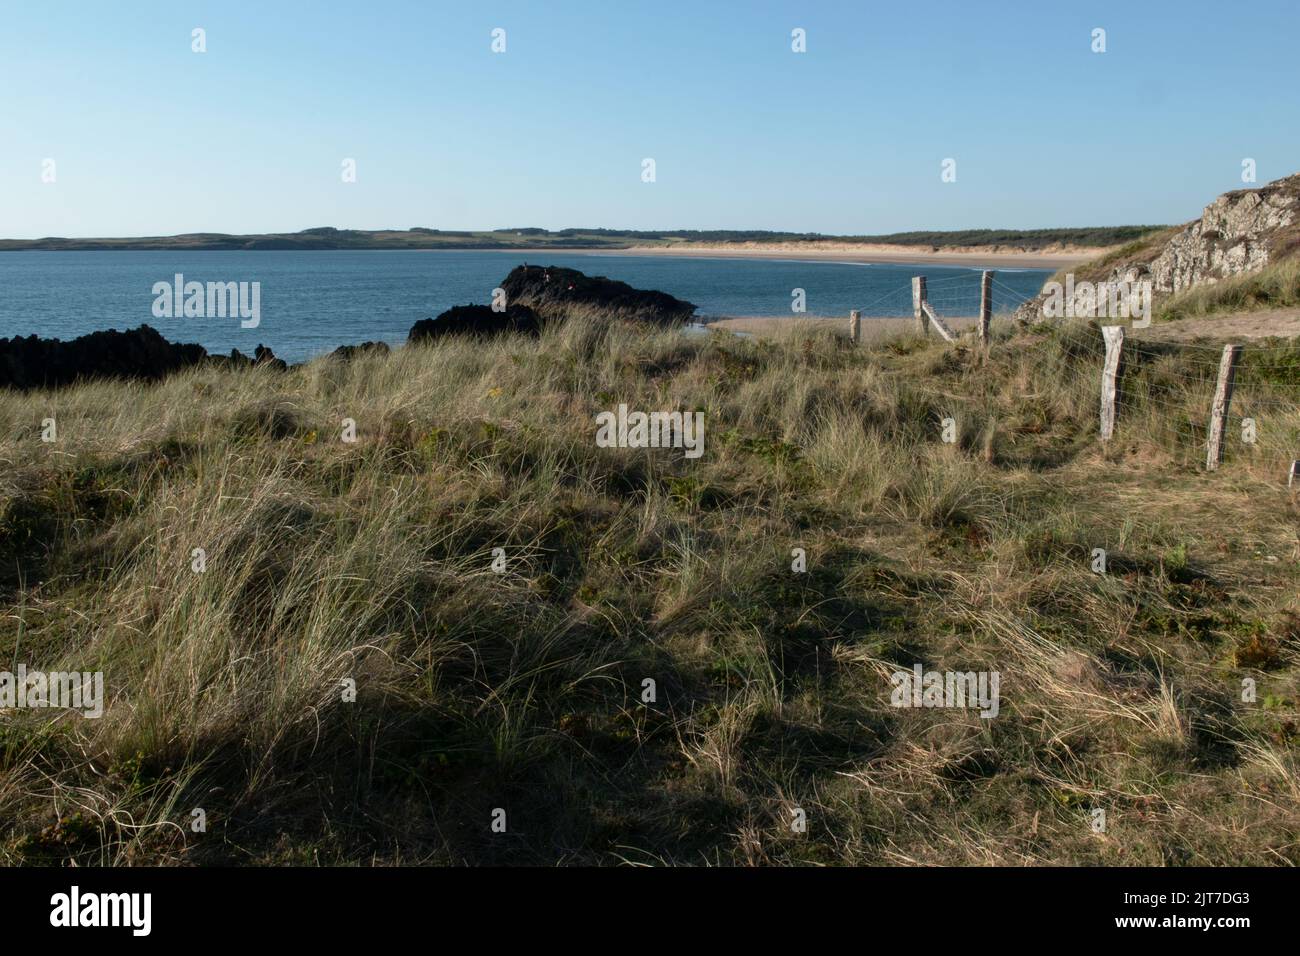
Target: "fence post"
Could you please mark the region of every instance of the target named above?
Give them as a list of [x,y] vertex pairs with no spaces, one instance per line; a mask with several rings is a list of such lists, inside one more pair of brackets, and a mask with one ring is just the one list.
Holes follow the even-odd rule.
[[991,299],[993,271],[986,270],[982,272],[981,285],[981,299],[979,317],[978,335],[981,342],[987,344],[989,337],[992,303]]
[[1206,467],[1209,471],[1216,470],[1223,457],[1223,439],[1234,385],[1235,369],[1240,353],[1241,345],[1228,344],[1224,346],[1219,369],[1209,428]]
[[955,334],[937,314],[933,309],[931,305],[927,301],[922,304],[923,315],[928,319],[930,326],[934,328],[945,341],[950,342],[955,342],[957,338]]
[[926,303],[926,276],[915,276],[912,281],[914,315],[919,333],[924,336],[928,330],[928,322],[923,308]]
[[860,314],[859,310],[851,310],[850,316],[849,327],[850,338],[853,344],[859,344],[861,336],[860,318]]
[[1105,342],[1105,357],[1102,380],[1100,415],[1100,438],[1104,441],[1110,440],[1114,432],[1116,415],[1117,383],[1121,351],[1124,338],[1124,328],[1120,326],[1103,326],[1102,331]]

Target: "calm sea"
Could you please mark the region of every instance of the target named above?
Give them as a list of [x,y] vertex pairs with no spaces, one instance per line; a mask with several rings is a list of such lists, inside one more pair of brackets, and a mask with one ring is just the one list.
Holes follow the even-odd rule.
[[[636,287],[661,290],[697,304],[701,316],[791,316],[794,289],[803,289],[809,316],[844,316],[857,307],[867,316],[911,315],[910,280],[916,273],[927,275],[931,300],[942,315],[974,314],[978,309],[979,271],[965,267],[862,264],[781,260],[668,258],[579,253],[370,251],[0,252],[0,338],[33,334],[66,339],[100,329],[129,329],[148,323],[172,341],[196,342],[215,352],[244,351],[264,343],[288,361],[300,361],[341,346],[374,339],[400,345],[413,323],[461,303],[489,303],[492,291],[516,264],[565,266],[627,282]],[[153,284],[172,281],[179,272],[187,282],[260,282],[260,325],[244,330],[237,318],[155,318]],[[1045,270],[999,270],[994,304],[1008,308],[1038,291],[1048,274]]]

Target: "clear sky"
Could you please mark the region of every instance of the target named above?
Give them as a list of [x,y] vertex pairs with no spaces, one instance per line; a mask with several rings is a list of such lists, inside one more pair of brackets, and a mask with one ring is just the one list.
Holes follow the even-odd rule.
[[[1242,160],[1255,159],[1259,184],[1300,170],[1300,4],[1295,0],[1126,0],[1122,2],[777,0],[457,0],[271,0],[214,2],[69,0],[0,3],[0,237],[156,235],[200,231],[293,231],[308,227],[481,229],[502,227],[751,228],[862,234],[912,229],[1067,226],[1185,221],[1221,191],[1242,187]],[[956,182],[941,182],[941,162],[956,159]],[[195,27],[206,30],[206,53],[191,52]],[[341,181],[345,158],[356,159],[356,183]],[[1106,30],[1106,53],[1092,52],[1094,28]],[[790,49],[795,28],[806,30],[806,53]],[[491,51],[493,29],[505,29],[506,52]],[[655,182],[641,181],[644,158],[655,159]],[[41,181],[52,158],[55,182]]]

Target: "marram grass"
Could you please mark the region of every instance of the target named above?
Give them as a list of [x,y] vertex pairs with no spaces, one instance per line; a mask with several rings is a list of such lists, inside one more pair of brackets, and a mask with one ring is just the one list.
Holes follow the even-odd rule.
[[[13,666],[104,672],[103,718],[35,708],[0,711],[0,859],[9,864],[247,863],[472,864],[1298,864],[1297,507],[1284,475],[1300,444],[1299,387],[1279,352],[1244,358],[1237,401],[1257,418],[1257,442],[1230,441],[1222,469],[1202,470],[1216,351],[1135,346],[1127,359],[1116,439],[1097,442],[1101,336],[1087,328],[1001,338],[986,351],[903,339],[853,350],[843,339],[801,332],[774,343],[646,330],[579,317],[535,340],[453,341],[293,370],[193,371],[152,386],[96,382],[53,393],[0,394],[0,646]],[[623,402],[636,409],[705,412],[705,453],[596,447],[594,416]],[[996,719],[965,709],[891,707],[891,674],[919,663],[941,671],[998,671],[1002,698]],[[56,441],[41,441],[44,420],[57,422]]]

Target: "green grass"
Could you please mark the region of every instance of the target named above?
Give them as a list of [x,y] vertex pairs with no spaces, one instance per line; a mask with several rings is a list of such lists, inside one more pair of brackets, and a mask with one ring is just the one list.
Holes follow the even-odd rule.
[[[110,382],[0,397],[0,644],[4,660],[41,669],[103,670],[109,699],[102,720],[35,710],[0,712],[0,859],[7,863],[1186,864],[1300,864],[1294,833],[1297,768],[1296,505],[1283,476],[1300,434],[1293,382],[1244,378],[1237,400],[1261,408],[1258,445],[1233,442],[1218,473],[1200,470],[1213,371],[1195,354],[1138,342],[1129,352],[1116,440],[1096,442],[1100,335],[1080,327],[995,341],[988,351],[913,341],[855,350],[837,336],[801,333],[773,343],[642,329],[578,318],[532,339],[448,342],[287,371],[198,369],[151,386]],[[964,710],[892,708],[889,675],[916,662],[941,670],[998,670],[1002,711],[991,721]],[[705,454],[594,447],[595,414],[622,401],[634,409],[705,410]],[[40,421],[57,417],[59,442],[41,444]],[[1107,549],[1109,574],[1091,572],[1092,549]],[[1092,832],[1090,809],[1107,810],[1107,833]],[[357,443],[340,441],[343,418],[357,422]],[[791,572],[792,549],[806,550],[807,573]],[[1257,702],[1241,700],[1242,678],[1258,682]],[[491,832],[496,807],[507,810],[508,832]],[[190,830],[193,809],[205,810],[207,833]],[[791,830],[795,807],[807,813],[807,833]],[[941,442],[944,418],[954,418],[956,443]],[[191,570],[193,549],[206,550],[206,572]]]
[[1064,266],[1049,278],[1048,282],[1064,283],[1067,274],[1074,274],[1076,281],[1096,282],[1106,280],[1117,266],[1149,262],[1157,257],[1169,239],[1181,231],[1182,226],[1167,227],[1148,227],[1131,236],[1117,237],[1122,244],[1085,263]]
[[1300,260],[1292,258],[1271,264],[1256,271],[1213,283],[1198,285],[1164,299],[1157,311],[1157,319],[1163,321],[1300,306]]

